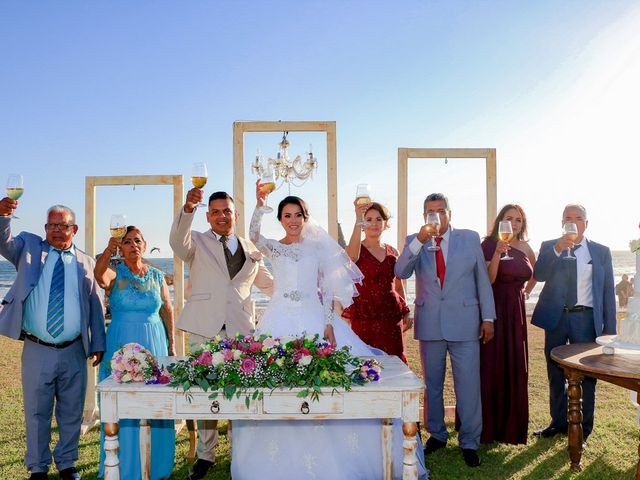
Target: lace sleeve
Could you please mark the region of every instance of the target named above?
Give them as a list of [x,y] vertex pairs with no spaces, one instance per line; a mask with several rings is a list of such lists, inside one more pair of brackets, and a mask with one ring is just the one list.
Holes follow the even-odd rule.
[[261,227],[261,220],[264,213],[260,208],[256,208],[253,214],[250,222],[249,233],[250,240],[252,241],[261,252],[269,258],[272,258],[273,246],[272,241],[261,235],[260,231]]
[[333,325],[334,315],[334,309],[333,296],[332,292],[328,291],[327,286],[325,283],[325,277],[322,268],[320,268],[318,274],[318,280],[319,292],[321,301],[323,308],[325,320],[325,325]]

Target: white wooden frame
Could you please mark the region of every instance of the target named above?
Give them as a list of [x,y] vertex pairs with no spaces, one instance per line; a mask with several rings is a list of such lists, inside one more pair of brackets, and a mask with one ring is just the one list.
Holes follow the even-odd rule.
[[[96,187],[101,186],[167,185],[173,186],[173,195],[174,219],[184,202],[183,175],[135,175],[133,176],[86,176],[85,181],[85,252],[94,258],[96,254],[95,237],[96,205]],[[85,405],[83,414],[82,435],[98,423],[98,414],[96,390],[97,378],[97,369],[91,366],[89,361],[87,385],[85,396]],[[184,299],[184,262],[174,254],[174,318],[178,318],[183,309]],[[176,355],[184,355],[185,351],[183,331],[176,330]]]
[[245,211],[244,190],[244,133],[274,132],[326,132],[328,209],[328,232],[336,241],[338,237],[337,181],[336,121],[236,121],[233,125],[233,156],[234,168],[233,193],[236,209],[242,221],[238,222],[236,226],[236,233],[241,236],[245,236],[245,228],[244,215]]
[[402,251],[407,234],[408,208],[408,159],[476,158],[485,160],[486,176],[486,207],[487,229],[490,229],[497,213],[497,190],[496,149],[492,148],[477,149],[473,148],[398,148],[398,226],[397,239],[398,249]]

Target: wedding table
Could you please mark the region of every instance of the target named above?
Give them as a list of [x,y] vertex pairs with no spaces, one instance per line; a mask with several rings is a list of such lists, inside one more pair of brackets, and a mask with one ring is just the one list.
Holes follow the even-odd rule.
[[[640,393],[640,355],[624,353],[604,354],[601,346],[595,343],[577,343],[555,347],[551,352],[551,357],[564,370],[568,383],[568,447],[572,470],[580,470],[583,446],[582,413],[582,381],[585,376],[590,376]],[[636,468],[635,480],[640,480],[640,459]]]
[[[424,387],[423,382],[396,356],[380,356],[376,358],[383,368],[380,380],[361,386],[354,386],[349,392],[342,389],[323,388],[318,401],[296,397],[301,388],[276,390],[262,389],[264,397],[250,400],[248,408],[245,402],[245,395],[229,400],[220,395],[213,399],[209,398],[210,393],[193,386],[188,392],[165,385],[147,385],[143,383],[118,383],[110,377],[99,383],[97,387],[101,402],[100,417],[105,433],[105,480],[120,480],[118,452],[118,423],[120,419],[140,419],[140,444],[142,479],[149,479],[150,469],[150,431],[149,420],[155,419],[252,420],[300,420],[365,419],[382,418],[381,437],[385,480],[392,478],[392,420],[398,418],[403,420],[403,480],[416,479],[418,475],[417,464],[417,422],[419,418],[419,397]],[[172,363],[170,359],[161,363]]]

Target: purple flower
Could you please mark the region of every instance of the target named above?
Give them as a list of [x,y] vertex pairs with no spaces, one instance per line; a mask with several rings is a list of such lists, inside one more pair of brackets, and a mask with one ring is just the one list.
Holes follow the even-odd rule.
[[241,364],[239,368],[241,372],[247,375],[251,374],[255,369],[256,367],[256,362],[252,359],[254,358],[246,358],[242,359]]

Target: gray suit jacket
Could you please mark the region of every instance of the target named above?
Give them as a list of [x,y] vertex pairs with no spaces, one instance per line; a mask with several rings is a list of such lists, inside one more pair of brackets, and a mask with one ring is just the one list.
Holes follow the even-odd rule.
[[480,323],[484,319],[495,319],[496,315],[492,290],[478,233],[470,230],[451,229],[446,265],[444,288],[441,289],[436,273],[435,252],[431,252],[424,248],[415,256],[408,247],[416,235],[408,235],[403,251],[397,261],[394,274],[403,279],[409,278],[415,272],[416,281],[415,318],[414,337],[419,340],[432,340],[465,341],[478,340]]
[[[21,338],[22,320],[24,302],[37,283],[49,251],[50,246],[47,241],[32,233],[22,232],[16,237],[11,236],[10,217],[0,217],[0,254],[15,266],[17,273],[16,279],[2,302],[0,313],[0,334],[15,339]],[[76,248],[78,270],[79,295],[81,314],[81,329],[83,346],[86,355],[105,350],[104,308],[102,302],[102,292],[93,276],[95,260]]]

